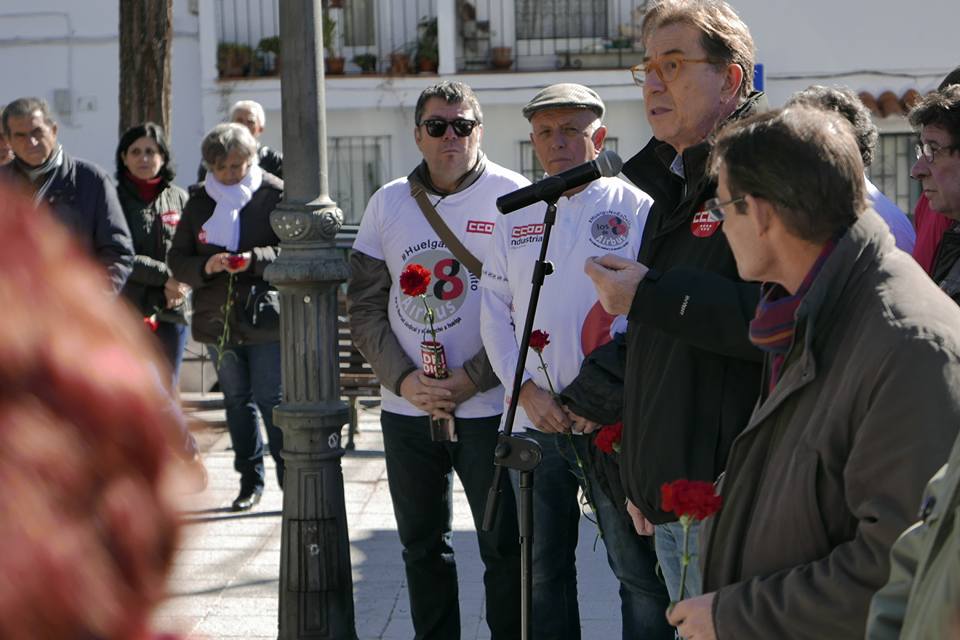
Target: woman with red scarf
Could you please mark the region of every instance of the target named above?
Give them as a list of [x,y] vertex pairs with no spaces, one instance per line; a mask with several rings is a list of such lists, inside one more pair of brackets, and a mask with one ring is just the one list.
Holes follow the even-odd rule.
[[121,293],[149,320],[148,325],[153,328],[173,373],[172,388],[176,386],[187,334],[187,321],[185,317],[185,300],[190,287],[174,279],[165,261],[176,227],[188,198],[187,193],[172,183],[174,176],[171,154],[163,129],[157,124],[148,122],[130,128],[121,136],[116,152],[118,195],[133,239],[135,255],[133,271]]

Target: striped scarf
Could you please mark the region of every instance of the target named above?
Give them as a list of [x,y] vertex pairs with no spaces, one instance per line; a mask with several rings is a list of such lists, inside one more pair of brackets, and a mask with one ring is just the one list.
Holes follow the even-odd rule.
[[772,391],[780,377],[785,359],[793,342],[796,325],[796,315],[800,304],[838,242],[834,239],[826,244],[795,294],[791,295],[784,287],[775,283],[764,283],[761,288],[761,297],[754,319],[750,322],[749,337],[752,343],[763,351],[772,354],[768,391]]

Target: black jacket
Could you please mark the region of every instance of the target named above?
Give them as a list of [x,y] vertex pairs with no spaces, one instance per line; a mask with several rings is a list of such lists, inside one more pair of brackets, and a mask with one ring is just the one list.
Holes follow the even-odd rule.
[[186,324],[184,304],[174,309],[167,309],[164,285],[172,274],[166,263],[166,259],[177,224],[187,201],[187,193],[181,188],[171,184],[166,185],[152,202],[147,203],[142,200],[135,186],[125,177],[120,177],[117,193],[133,240],[135,255],[132,272],[122,293],[145,317],[157,312],[159,320]]
[[[209,275],[203,270],[210,256],[225,251],[225,247],[206,243],[202,238],[202,226],[212,215],[216,205],[201,183],[190,188],[189,198],[175,233],[167,259],[174,278],[193,287],[192,335],[196,341],[216,345],[222,332],[224,323],[223,306],[227,299],[229,275],[225,272]],[[237,253],[252,251],[252,265],[236,276],[233,291],[233,305],[230,318],[230,344],[260,344],[279,340],[279,329],[254,328],[241,321],[242,307],[252,287],[261,290],[267,286],[263,278],[264,270],[280,255],[279,239],[270,224],[270,214],[282,200],[283,182],[265,172],[261,186],[254,194],[252,199],[240,212],[240,235]]]
[[[107,271],[114,292],[120,292],[131,272],[134,258],[134,251],[130,233],[112,179],[96,165],[73,157],[64,150],[62,164],[58,167],[44,195],[44,200],[52,210],[56,219],[66,226],[75,238]],[[15,162],[0,169],[0,176],[35,192],[35,186],[15,168]]]
[[[675,155],[674,149],[655,139],[624,165],[624,175],[655,199],[645,229],[638,260],[651,270],[638,287],[629,316],[627,334],[596,350],[584,361],[579,377],[561,394],[574,410],[603,424],[617,420],[616,407],[622,406],[624,428],[620,457],[621,477],[625,493],[653,524],[663,524],[677,518],[660,510],[660,485],[678,479],[715,481],[723,470],[732,441],[746,425],[758,396],[762,354],[748,340],[748,326],[759,300],[759,285],[740,280],[733,255],[720,227],[704,238],[693,235],[691,222],[705,201],[715,196],[716,183],[705,174],[712,143],[708,140],[683,152],[686,183],[668,169]],[[760,94],[753,94],[730,118],[737,119],[755,111]]]
[[[258,162],[261,168],[265,171],[272,174],[282,180],[283,176],[282,166],[283,160],[282,153],[274,150],[265,145],[258,145]],[[198,182],[204,181],[207,173],[206,167],[202,163],[198,169]]]

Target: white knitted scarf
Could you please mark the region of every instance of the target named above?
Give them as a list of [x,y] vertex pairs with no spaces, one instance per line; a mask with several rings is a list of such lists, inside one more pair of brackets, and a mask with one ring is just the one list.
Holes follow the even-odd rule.
[[205,178],[205,190],[216,203],[213,215],[201,226],[206,234],[206,243],[222,246],[233,252],[238,249],[240,233],[239,211],[250,202],[254,194],[262,185],[263,171],[257,164],[253,164],[240,182],[233,185],[224,185],[216,179],[212,172],[208,172]]

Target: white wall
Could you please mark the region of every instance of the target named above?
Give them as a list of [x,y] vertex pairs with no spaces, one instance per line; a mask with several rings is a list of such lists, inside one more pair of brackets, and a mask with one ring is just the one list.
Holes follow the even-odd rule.
[[[118,130],[118,30],[119,6],[117,0],[3,0],[0,12],[0,104],[25,96],[40,96],[49,102],[59,123],[59,139],[71,154],[94,161],[112,173]],[[172,136],[173,151],[181,172],[178,183],[187,184],[195,178],[195,168],[199,158],[196,141],[202,128],[199,100],[197,17],[189,13],[187,0],[174,0],[174,16]],[[54,100],[58,89],[69,97],[68,106]]]
[[846,85],[857,91],[868,90],[876,95],[888,89],[900,94],[908,88],[915,88],[922,92],[936,87],[945,73],[960,63],[960,41],[955,33],[960,20],[960,3],[955,0],[922,0],[916,3],[897,0],[852,1],[846,0],[733,0],[732,4],[750,28],[757,46],[759,62],[764,62],[770,106],[779,106],[795,91],[814,83]]

